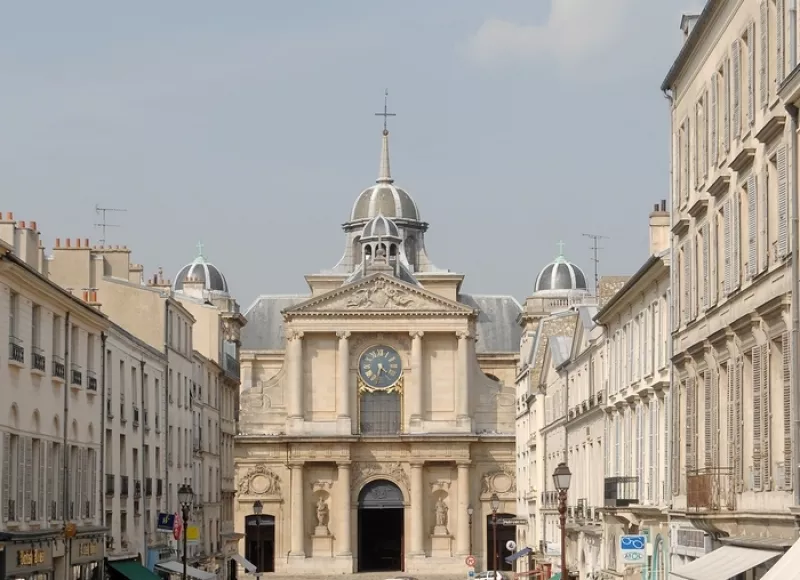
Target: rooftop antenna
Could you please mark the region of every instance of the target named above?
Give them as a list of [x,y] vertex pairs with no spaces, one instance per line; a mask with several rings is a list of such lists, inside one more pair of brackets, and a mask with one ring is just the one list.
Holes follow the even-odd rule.
[[598,269],[599,263],[599,250],[605,249],[599,246],[599,240],[604,239],[610,239],[609,237],[604,235],[583,233],[582,236],[592,239],[592,246],[589,246],[593,253],[592,260],[594,264],[594,294],[596,297],[598,293],[599,277]]
[[113,227],[121,227],[117,224],[112,224],[107,222],[107,212],[126,212],[126,209],[103,207],[96,203],[95,208],[96,214],[101,217],[100,222],[93,225],[102,229],[102,236],[99,241],[100,245],[106,245],[106,228]]

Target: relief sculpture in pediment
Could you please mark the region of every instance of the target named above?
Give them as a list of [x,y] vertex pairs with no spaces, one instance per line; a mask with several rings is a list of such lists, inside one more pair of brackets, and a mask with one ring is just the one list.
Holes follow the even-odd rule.
[[239,482],[238,493],[242,495],[280,496],[281,492],[281,478],[264,464],[259,464],[247,470]]
[[392,463],[373,463],[366,463],[358,464],[356,468],[352,470],[351,481],[351,487],[356,491],[360,489],[363,484],[370,480],[379,478],[381,475],[393,481],[402,487],[407,494],[410,488],[408,476],[400,463],[396,462]]

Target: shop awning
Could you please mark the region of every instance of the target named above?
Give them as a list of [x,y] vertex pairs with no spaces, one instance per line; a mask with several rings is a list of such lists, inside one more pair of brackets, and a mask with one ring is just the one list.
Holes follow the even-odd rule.
[[257,567],[252,563],[242,556],[238,554],[234,554],[230,557],[244,568],[248,573],[256,573]]
[[505,558],[506,563],[511,563],[522,557],[526,556],[532,552],[532,548],[528,547],[523,549],[516,552]]
[[112,571],[117,573],[122,578],[129,580],[162,580],[159,576],[155,574],[135,560],[127,560],[125,561],[109,561],[108,566]]
[[797,541],[768,571],[762,578],[762,580],[800,580],[800,541]]
[[670,580],[728,580],[769,560],[780,556],[782,552],[732,546],[723,546],[687,564],[672,570],[670,576]]
[[558,572],[556,573],[550,577],[550,580],[561,580],[561,572]]
[[[207,572],[187,565],[187,576],[188,576],[197,580],[213,580],[217,578],[216,573]],[[183,574],[183,566],[182,562],[172,561],[158,562],[155,567],[173,574]]]

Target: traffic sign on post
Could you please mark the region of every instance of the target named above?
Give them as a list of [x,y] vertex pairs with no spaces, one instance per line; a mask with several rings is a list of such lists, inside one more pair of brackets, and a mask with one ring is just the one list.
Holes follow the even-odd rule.
[[624,535],[620,537],[620,543],[619,547],[623,564],[638,566],[646,565],[646,558],[647,538],[643,535]]
[[476,558],[472,555],[468,555],[465,560],[466,565],[471,568],[475,566],[476,562]]

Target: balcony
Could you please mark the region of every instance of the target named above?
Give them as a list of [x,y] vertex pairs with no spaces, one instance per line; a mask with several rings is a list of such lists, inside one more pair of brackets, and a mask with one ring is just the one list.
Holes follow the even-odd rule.
[[70,379],[70,384],[79,387],[83,385],[83,378],[82,367],[74,363],[71,364]]
[[146,477],[145,480],[145,493],[146,497],[151,497],[152,495],[153,482],[153,478],[151,477]]
[[158,431],[160,429],[160,425],[159,414],[157,413],[155,413],[155,429]]
[[724,510],[735,510],[735,494],[733,472],[732,468],[715,467],[692,470],[687,471],[687,510],[691,512],[716,512]]
[[97,377],[95,372],[88,369],[86,373],[87,377],[87,390],[96,392],[98,388],[98,384]]
[[558,491],[546,491],[541,493],[541,498],[540,507],[544,509],[558,509]]
[[24,365],[24,348],[21,339],[17,338],[13,336],[9,336],[9,360],[20,365]]
[[58,518],[58,504],[56,500],[50,502],[50,519],[53,520],[57,520]]
[[202,441],[199,439],[194,439],[193,444],[193,451],[196,453],[200,453],[202,450]]
[[138,407],[134,405],[133,408],[133,422],[135,426],[139,426],[139,409]]
[[63,381],[67,380],[66,379],[66,375],[65,364],[63,357],[57,355],[53,355],[52,366],[52,376]]
[[223,368],[226,374],[233,378],[238,380],[240,377],[240,365],[236,358],[231,355],[226,353],[224,357]]
[[37,503],[34,499],[29,502],[30,504],[30,520],[35,522],[39,520],[39,515],[37,508]]
[[106,490],[105,492],[107,496],[113,496],[115,492],[115,478],[114,474],[105,474],[105,480]]
[[120,475],[120,497],[128,497],[129,491],[129,477],[125,475]]
[[7,500],[8,520],[11,521],[17,521],[16,514],[16,502],[12,499]]
[[46,373],[46,358],[44,354],[43,350],[37,347],[32,347],[32,358],[31,363],[33,369],[42,373]]
[[159,478],[159,479],[156,480],[156,493],[157,497],[162,497],[163,495],[163,480]]
[[109,397],[106,401],[106,410],[107,418],[109,419],[113,419],[112,402],[110,398]]
[[142,483],[140,479],[136,479],[135,481],[134,479],[134,499],[138,499],[141,498],[142,488]]
[[604,506],[607,508],[622,508],[639,503],[637,492],[638,484],[638,477],[632,476],[618,476],[616,477],[606,477],[604,483]]

